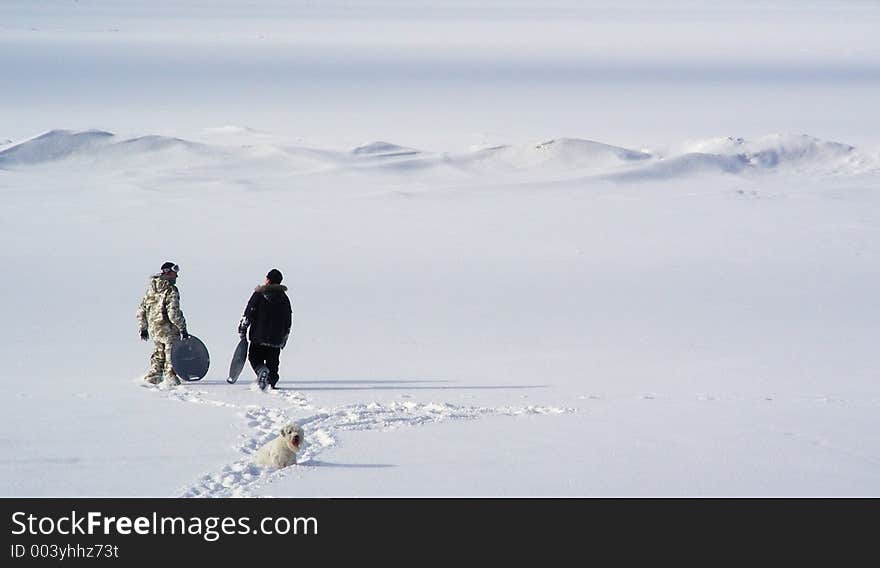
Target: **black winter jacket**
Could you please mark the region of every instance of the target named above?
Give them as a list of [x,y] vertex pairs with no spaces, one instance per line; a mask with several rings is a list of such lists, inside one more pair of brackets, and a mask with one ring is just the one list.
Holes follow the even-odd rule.
[[240,329],[249,328],[249,341],[254,344],[280,348],[285,346],[291,329],[292,319],[292,310],[290,301],[286,293],[288,287],[278,284],[266,284],[256,288],[249,301],[245,310]]

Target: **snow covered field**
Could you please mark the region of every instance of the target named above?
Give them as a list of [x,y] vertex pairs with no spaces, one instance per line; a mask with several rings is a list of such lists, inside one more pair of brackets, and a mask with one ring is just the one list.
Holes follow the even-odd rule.
[[[880,398],[876,342],[880,328],[880,115],[875,111],[880,79],[880,8],[874,2],[668,2],[454,2],[193,2],[15,1],[0,3],[0,285],[5,326],[0,327],[0,494],[9,496],[880,496]],[[166,259],[180,264],[181,303],[191,331],[207,344],[213,360],[207,378],[171,390],[141,384],[151,348],[139,340],[134,312],[150,277]],[[235,386],[225,382],[239,318],[250,293],[272,266],[283,271],[294,305],[294,333],[282,355],[280,391],[255,391],[249,367]],[[274,473],[249,464],[252,452],[291,420],[305,428],[306,442],[299,465]]]

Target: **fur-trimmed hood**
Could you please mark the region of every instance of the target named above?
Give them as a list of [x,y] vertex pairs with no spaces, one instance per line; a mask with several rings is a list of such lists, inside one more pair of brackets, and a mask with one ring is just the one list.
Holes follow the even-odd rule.
[[269,283],[271,284],[264,284],[256,287],[255,292],[262,294],[269,294],[275,292],[287,292],[288,288],[284,285],[280,284]]

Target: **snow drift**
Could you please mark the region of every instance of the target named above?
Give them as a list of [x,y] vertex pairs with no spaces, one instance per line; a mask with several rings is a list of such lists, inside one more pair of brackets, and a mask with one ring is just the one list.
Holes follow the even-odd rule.
[[0,166],[30,165],[61,160],[78,155],[93,154],[108,143],[113,137],[113,133],[97,130],[92,130],[77,132],[66,130],[52,130],[29,140],[13,146],[0,152]]
[[[382,141],[371,142],[348,151],[261,143],[216,145],[157,135],[122,138],[103,130],[72,131],[54,130],[0,150],[0,168],[6,169],[51,164],[64,165],[101,161],[109,168],[146,166],[158,168],[184,165],[225,166],[259,161],[265,169],[283,174],[327,172],[357,169],[408,175],[441,169],[458,175],[497,176],[507,179],[557,178],[561,176],[587,176],[623,182],[670,179],[710,173],[739,174],[782,171],[798,174],[855,174],[873,171],[878,167],[877,157],[847,144],[823,140],[806,135],[770,135],[752,141],[731,136],[686,143],[666,150],[635,150],[579,138],[559,138],[528,146],[497,146],[461,152],[431,152]],[[240,128],[234,133],[249,133]]]

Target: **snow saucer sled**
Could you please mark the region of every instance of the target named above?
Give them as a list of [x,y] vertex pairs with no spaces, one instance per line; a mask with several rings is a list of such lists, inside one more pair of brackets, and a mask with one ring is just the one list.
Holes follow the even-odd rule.
[[210,363],[209,353],[206,347],[202,341],[193,335],[189,335],[187,339],[182,339],[173,343],[171,350],[171,360],[173,368],[177,374],[182,380],[193,381],[202,379],[207,373]]
[[236,348],[231,362],[227,382],[231,384],[235,383],[239,377],[243,369],[247,359],[248,349],[248,340],[242,337]]

